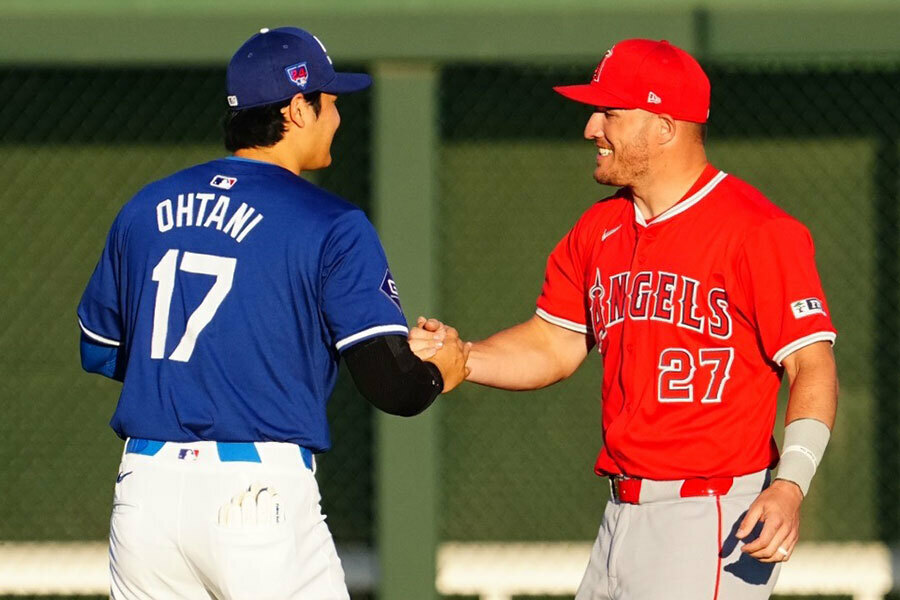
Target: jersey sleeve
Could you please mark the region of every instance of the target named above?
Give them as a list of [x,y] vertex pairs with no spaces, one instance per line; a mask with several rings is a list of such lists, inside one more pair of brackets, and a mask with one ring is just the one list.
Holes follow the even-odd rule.
[[584,283],[584,268],[579,237],[581,230],[580,221],[560,241],[548,257],[542,289],[537,302],[537,314],[545,320],[558,326],[581,333],[588,333]]
[[122,320],[119,302],[119,293],[122,253],[122,239],[120,233],[120,217],[116,218],[109,232],[100,258],[87,285],[77,309],[79,325],[84,335],[93,342],[111,346],[119,346],[122,339]]
[[335,223],[325,242],[322,264],[323,290],[321,308],[335,348],[342,351],[361,341],[380,335],[397,334],[406,335],[408,331],[395,282],[389,268],[385,254],[374,228],[361,211],[351,211],[339,218]]
[[768,357],[779,365],[790,354],[812,343],[823,341],[834,343],[836,336],[814,259],[814,247],[811,235],[801,223],[788,217],[767,221],[746,239],[739,257],[737,272],[749,306],[749,311],[755,318],[761,343]]

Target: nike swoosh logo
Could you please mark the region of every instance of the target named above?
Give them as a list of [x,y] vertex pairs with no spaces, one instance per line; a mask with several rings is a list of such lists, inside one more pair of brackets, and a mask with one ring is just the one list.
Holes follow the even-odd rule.
[[118,474],[116,481],[117,483],[121,483],[124,479],[126,477],[132,473],[132,471],[128,471],[128,472]]
[[601,237],[601,241],[604,241],[609,237],[615,233],[620,229],[622,225],[621,224],[610,230],[604,230],[604,231]]

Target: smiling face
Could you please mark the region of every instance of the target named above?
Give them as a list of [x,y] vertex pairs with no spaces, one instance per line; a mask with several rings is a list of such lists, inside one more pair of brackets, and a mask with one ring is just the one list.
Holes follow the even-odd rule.
[[321,169],[329,166],[332,162],[331,147],[336,132],[340,124],[340,115],[336,106],[336,96],[324,92],[319,95],[318,107],[315,106],[315,98],[311,102],[306,100],[303,94],[296,94],[288,105],[282,110],[287,126],[284,147],[287,152],[286,162],[292,163],[291,171],[298,172]]
[[616,186],[631,186],[641,181],[650,170],[650,132],[654,114],[638,109],[619,109],[598,107],[589,119],[584,130],[584,137],[594,143],[598,149],[594,179],[601,184]]
[[307,125],[310,135],[309,141],[310,145],[310,152],[309,161],[305,166],[305,170],[312,170],[326,167],[331,164],[332,160],[330,151],[334,136],[340,124],[340,116],[336,104],[336,96],[328,93],[322,93],[320,110],[317,116],[310,106],[309,111],[305,113]]

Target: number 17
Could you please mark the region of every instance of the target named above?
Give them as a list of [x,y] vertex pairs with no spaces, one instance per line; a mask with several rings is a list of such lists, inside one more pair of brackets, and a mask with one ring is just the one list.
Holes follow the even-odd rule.
[[[236,262],[235,258],[189,252],[185,251],[179,269],[184,272],[216,276],[215,282],[198,307],[188,318],[184,334],[168,359],[182,362],[189,361],[200,333],[210,322],[232,286]],[[151,359],[165,359],[165,350],[171,301],[173,296],[176,274],[176,266],[179,250],[169,249],[152,271],[152,280],[158,282],[154,313],[151,346]]]

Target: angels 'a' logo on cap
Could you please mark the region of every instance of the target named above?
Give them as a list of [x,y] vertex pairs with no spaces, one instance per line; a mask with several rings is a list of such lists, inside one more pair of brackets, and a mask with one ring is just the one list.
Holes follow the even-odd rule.
[[598,65],[595,70],[592,79],[593,82],[599,82],[601,72],[606,62],[613,54],[614,47],[608,50],[605,54],[604,57]]
[[307,85],[309,76],[306,62],[302,62],[289,66],[284,69],[289,79],[296,85],[302,89],[305,89]]

